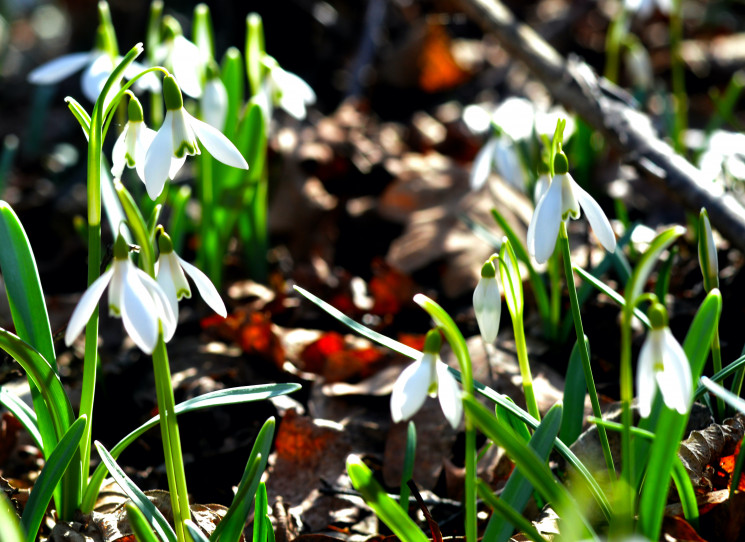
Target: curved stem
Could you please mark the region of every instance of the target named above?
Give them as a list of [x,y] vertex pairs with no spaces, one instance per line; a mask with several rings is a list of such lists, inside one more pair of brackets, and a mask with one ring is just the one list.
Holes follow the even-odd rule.
[[[566,223],[562,221],[560,228],[559,243],[561,247],[567,285],[575,328],[578,346],[585,376],[588,393],[590,397],[593,413],[597,418],[603,418],[592,372],[589,353],[585,339],[581,314],[572,268],[569,243],[566,227]],[[611,481],[615,480],[615,469],[606,431],[604,427],[598,425],[598,432],[606,465]]]

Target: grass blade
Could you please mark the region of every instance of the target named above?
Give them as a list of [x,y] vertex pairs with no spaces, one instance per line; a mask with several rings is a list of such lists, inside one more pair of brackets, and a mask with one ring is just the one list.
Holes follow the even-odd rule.
[[[578,346],[576,342],[570,356],[570,360],[566,372],[565,387],[563,395],[563,402],[564,408],[560,433],[561,440],[568,445],[573,444],[581,433],[584,421],[584,409],[586,393],[586,382]],[[589,341],[585,335],[584,340],[589,353]]]
[[161,513],[147,497],[124,472],[118,465],[114,459],[100,442],[96,441],[95,445],[103,462],[105,463],[112,476],[121,488],[143,514],[147,522],[151,525],[162,541],[167,542],[177,542],[176,534]]
[[126,514],[133,532],[138,542],[160,542],[160,541],[153,531],[150,525],[142,512],[134,505],[129,501],[125,505]]
[[3,534],[3,542],[23,542],[24,540],[18,517],[13,507],[10,502],[6,497],[4,492],[0,492],[0,530]]
[[428,538],[415,523],[392,498],[388,496],[378,482],[374,479],[372,471],[365,465],[359,457],[350,454],[347,460],[347,470],[353,485],[361,494],[366,503],[372,508],[378,518],[385,523],[398,538],[407,542],[429,542]]
[[43,445],[40,431],[39,430],[35,412],[23,400],[11,393],[6,389],[0,387],[0,403],[8,409],[13,414],[29,433],[39,450],[43,450]]
[[[21,519],[21,526],[26,534],[26,542],[35,542],[42,521],[55,490],[72,460],[79,452],[79,446],[85,430],[85,417],[83,416],[72,424],[50,456],[40,474],[30,494]],[[73,464],[71,469],[80,469],[80,464]]]
[[[207,393],[180,403],[175,408],[175,413],[178,415],[211,407],[238,404],[261,400],[297,391],[301,386],[297,384],[288,383],[286,384],[273,384],[239,387]],[[94,472],[82,500],[81,510],[89,512],[93,507],[102,483],[108,471],[105,464],[100,463]],[[160,418],[158,414],[130,433],[115,445],[110,452],[111,456],[115,459],[133,442],[148,430],[158,425]]]
[[[501,520],[507,524],[516,526],[518,530],[526,535],[530,539],[537,542],[548,542],[540,534],[530,521],[529,521],[518,512],[502,500],[493,494],[488,486],[482,479],[477,480],[477,488],[479,496],[494,510],[495,514],[499,516]],[[492,540],[485,534],[483,540]],[[492,515],[493,520],[496,515]]]
[[189,519],[184,521],[185,530],[187,531],[194,542],[209,542],[209,540],[202,532],[199,528],[192,520]]

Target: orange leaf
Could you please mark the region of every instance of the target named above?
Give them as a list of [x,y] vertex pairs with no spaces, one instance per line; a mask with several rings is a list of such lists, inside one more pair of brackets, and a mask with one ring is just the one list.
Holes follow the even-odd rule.
[[419,76],[419,87],[426,92],[438,92],[452,88],[468,80],[469,72],[463,69],[456,61],[451,50],[451,40],[443,26],[435,22],[427,22],[427,33],[419,60],[420,71]]

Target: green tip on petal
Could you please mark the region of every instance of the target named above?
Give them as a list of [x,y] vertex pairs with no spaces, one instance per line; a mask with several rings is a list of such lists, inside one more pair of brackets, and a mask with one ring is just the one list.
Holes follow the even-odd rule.
[[162,230],[158,238],[158,246],[160,254],[167,254],[173,252],[173,245],[171,239],[169,235]]
[[481,269],[481,278],[493,278],[496,276],[496,272],[495,267],[491,259],[488,259],[483,265]]
[[565,154],[561,151],[555,155],[554,160],[554,173],[557,175],[564,174],[568,173],[568,160]]
[[424,353],[438,354],[441,348],[442,344],[442,338],[439,329],[435,328],[429,331],[426,336],[425,341],[424,349]]
[[654,302],[648,309],[648,317],[650,321],[652,329],[662,329],[668,326],[668,312],[664,305],[658,302]]
[[128,244],[122,235],[118,235],[114,245],[114,258],[118,260],[124,260],[128,258],[129,252],[129,246]]
[[163,81],[163,94],[167,111],[168,110],[179,110],[183,108],[183,98],[179,87],[173,76],[167,74]]
[[143,110],[141,104],[137,98],[133,94],[130,98],[128,105],[128,120],[131,122],[144,122],[144,117]]

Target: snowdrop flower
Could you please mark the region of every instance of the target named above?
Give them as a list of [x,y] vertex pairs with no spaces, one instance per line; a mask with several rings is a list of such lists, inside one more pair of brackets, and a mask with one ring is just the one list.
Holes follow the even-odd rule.
[[745,180],[745,134],[721,130],[717,130],[712,133],[708,139],[706,146],[699,159],[699,166],[701,170],[703,179],[714,182],[720,179],[741,181]]
[[230,166],[248,170],[248,165],[240,152],[226,136],[212,126],[193,117],[183,107],[183,99],[178,85],[172,76],[165,76],[163,83],[163,93],[167,112],[163,123],[151,143],[145,158],[144,172],[147,191],[151,199],[155,199],[161,194],[167,178],[173,179],[185,161],[186,156],[200,154],[198,140],[214,158]]
[[471,171],[470,184],[472,190],[478,190],[485,184],[493,168],[507,183],[523,192],[528,182],[528,176],[522,164],[516,147],[516,143],[498,129],[498,134],[491,137],[478,153],[474,160]]
[[641,417],[647,417],[650,413],[656,387],[660,389],[664,402],[669,408],[677,410],[681,414],[685,414],[690,407],[692,396],[692,375],[689,363],[683,349],[673,336],[667,324],[667,311],[663,305],[657,302],[651,306],[648,314],[652,328],[649,332],[639,354],[636,383],[639,400],[639,409]]
[[268,72],[263,83],[258,100],[269,118],[272,113],[272,107],[276,105],[298,120],[304,120],[307,114],[306,106],[314,104],[316,100],[315,92],[302,78],[281,68],[277,62],[271,57],[267,56],[265,62],[268,68]]
[[114,144],[112,152],[112,175],[116,178],[120,178],[125,167],[134,168],[140,178],[144,182],[144,169],[146,153],[155,136],[156,132],[145,125],[142,107],[138,99],[131,95],[128,106],[128,121]]
[[662,14],[669,14],[672,10],[672,0],[624,0],[624,6],[626,10],[636,13],[640,18],[645,19],[649,18],[656,6]]
[[700,212],[699,223],[699,231],[698,254],[700,266],[702,271],[704,286],[707,292],[719,287],[719,270],[717,252],[709,219],[707,210],[703,207]]
[[481,270],[481,277],[473,293],[473,305],[478,325],[482,338],[486,344],[492,344],[496,339],[498,332],[501,314],[501,295],[493,261],[490,259],[485,262]]
[[210,280],[201,270],[185,261],[175,253],[169,236],[161,231],[158,242],[160,254],[156,266],[156,280],[165,294],[170,306],[171,312],[178,315],[178,301],[183,298],[191,298],[191,291],[185,273],[191,277],[204,301],[217,313],[223,317],[227,316],[226,308],[218,292]]
[[209,59],[208,53],[203,51],[195,44],[184,37],[179,23],[173,17],[165,17],[163,22],[164,30],[164,38],[154,55],[155,61],[170,70],[184,93],[193,98],[200,98],[203,90],[203,79],[205,67]]
[[564,153],[558,153],[555,162],[555,176],[552,180],[548,189],[538,203],[530,223],[527,234],[528,249],[538,263],[545,263],[553,253],[561,221],[566,221],[570,218],[577,219],[580,215],[580,209],[584,210],[592,228],[604,248],[610,252],[615,251],[616,241],[610,223],[598,203],[583,189],[576,183],[568,172],[568,164]]
[[410,365],[403,371],[394,384],[391,399],[391,412],[393,421],[397,422],[410,419],[423,405],[427,395],[438,395],[440,405],[447,420],[453,428],[458,428],[462,415],[462,405],[458,385],[455,379],[449,372],[447,366],[438,358],[442,340],[438,329],[428,331],[425,341],[424,352],[421,358]]
[[151,354],[158,342],[161,324],[165,342],[172,338],[176,327],[176,317],[164,292],[155,280],[135,265],[128,257],[129,248],[123,237],[119,235],[115,243],[114,252],[114,260],[112,266],[90,285],[81,298],[72,315],[65,334],[65,342],[69,347],[84,328],[107,286],[109,290],[108,294],[109,314],[122,319],[125,330],[139,348],[147,354]]
[[200,106],[202,119],[215,128],[223,131],[227,115],[228,103],[228,94],[224,84],[221,79],[215,65],[211,62],[208,66],[206,80]]
[[[32,70],[28,75],[28,81],[34,84],[48,85],[58,83],[78,71],[83,70],[81,81],[83,93],[88,100],[95,102],[103,89],[116,64],[122,58],[113,56],[110,52],[111,48],[106,46],[107,38],[103,25],[98,28],[96,44],[92,51],[67,54],[50,61]],[[145,69],[143,65],[133,61],[124,72],[124,76],[130,79]],[[151,88],[154,79],[157,83],[157,78],[149,74],[138,80],[136,88]],[[106,99],[107,105],[119,89],[112,88]]]

